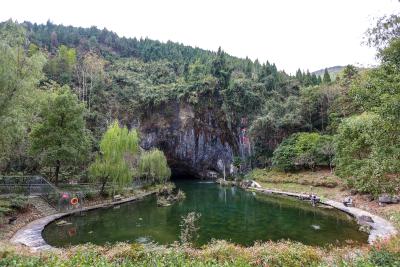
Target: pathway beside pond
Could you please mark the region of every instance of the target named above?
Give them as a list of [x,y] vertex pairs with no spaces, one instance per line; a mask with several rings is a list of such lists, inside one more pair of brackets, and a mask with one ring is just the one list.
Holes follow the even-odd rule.
[[26,246],[35,251],[47,250],[53,248],[53,247],[46,243],[42,236],[42,232],[46,225],[55,220],[78,212],[82,212],[105,207],[110,206],[118,205],[124,203],[138,200],[143,198],[156,192],[155,190],[138,195],[126,198],[118,201],[108,202],[88,207],[81,208],[63,213],[59,213],[47,216],[36,220],[31,222],[22,228],[18,230],[10,240],[11,243],[16,244],[21,244]]
[[[337,201],[325,199],[321,199],[320,203],[333,207],[349,214],[355,218],[360,223],[368,225],[372,228],[369,234],[368,241],[371,244],[377,240],[387,238],[396,235],[398,232],[391,222],[379,216],[372,214],[371,213],[355,207],[347,207],[343,204]],[[305,194],[289,192],[268,189],[262,188],[252,188],[252,190],[265,194],[276,194],[294,197],[301,199],[308,199],[309,195]]]

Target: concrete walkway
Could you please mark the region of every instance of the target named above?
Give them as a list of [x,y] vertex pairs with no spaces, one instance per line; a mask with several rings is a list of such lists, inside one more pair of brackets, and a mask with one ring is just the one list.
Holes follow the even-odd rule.
[[[353,207],[347,207],[343,204],[337,201],[329,200],[323,199],[325,200],[320,200],[320,203],[333,207],[349,214],[359,221],[363,221],[363,224],[367,224],[372,228],[369,235],[368,242],[371,244],[377,240],[387,238],[391,236],[396,235],[398,232],[394,226],[388,221],[379,216],[370,213],[361,209]],[[304,194],[273,190],[261,188],[251,188],[254,190],[261,193],[266,194],[276,194],[294,197],[301,199],[309,199],[309,195]],[[365,217],[370,217],[372,220],[372,222],[364,220]]]
[[140,195],[127,198],[123,199],[119,201],[109,202],[97,205],[74,210],[68,212],[55,214],[44,217],[31,222],[22,228],[18,230],[10,240],[11,243],[18,244],[22,244],[29,247],[33,251],[38,251],[51,249],[55,248],[46,243],[42,236],[42,232],[46,225],[57,219],[79,212],[91,210],[109,206],[112,206],[141,199],[147,196],[155,193],[155,191],[151,191]]
[[43,199],[39,196],[33,196],[29,197],[29,203],[35,207],[40,213],[43,216],[49,216],[58,213],[56,209],[51,206]]

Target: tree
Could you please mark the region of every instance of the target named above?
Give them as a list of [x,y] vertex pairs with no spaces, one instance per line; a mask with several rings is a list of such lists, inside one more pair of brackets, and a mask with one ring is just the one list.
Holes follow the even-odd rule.
[[232,71],[232,70],[226,61],[226,56],[224,50],[223,52],[220,46],[217,53],[217,54],[215,58],[212,63],[211,74],[219,80],[219,85],[220,83],[221,88],[227,88],[230,78]]
[[11,157],[17,157],[17,147],[27,143],[28,130],[35,119],[37,108],[40,102],[39,95],[42,93],[37,89],[40,81],[43,77],[42,69],[46,59],[40,51],[25,51],[24,46],[28,42],[26,38],[26,32],[22,27],[11,21],[7,21],[0,25],[0,166],[6,166]]
[[293,134],[291,137],[285,139],[277,148],[273,153],[272,164],[277,168],[284,171],[291,171],[295,170],[295,166],[294,162],[297,156],[297,153],[295,147],[296,143],[296,139]]
[[344,120],[338,130],[336,152],[336,173],[341,177],[346,179],[350,186],[355,187],[358,191],[371,193],[377,195],[383,192],[394,193],[399,182],[400,163],[399,165],[400,152],[398,143],[400,140],[398,134],[388,136],[387,131],[390,129],[383,118],[376,114],[367,112],[360,115],[353,116]]
[[92,52],[88,52],[83,58],[77,66],[76,69],[79,87],[78,88],[78,95],[79,99],[85,102],[87,107],[90,113],[91,105],[91,98],[94,87],[102,81],[104,76],[104,72],[105,60],[100,57],[96,54]]
[[72,80],[72,76],[76,63],[76,51],[74,48],[70,48],[64,45],[61,45],[58,50],[58,52],[56,56],[50,58],[45,66],[44,70],[49,78],[57,82],[62,85],[69,84]]
[[377,20],[376,26],[367,30],[367,44],[376,48],[381,49],[385,47],[395,38],[399,38],[400,34],[400,14],[390,14],[392,15],[382,17]]
[[57,84],[52,84],[51,88],[54,92],[50,93],[41,110],[40,115],[41,120],[37,124],[33,126],[30,136],[31,142],[31,151],[34,155],[39,157],[43,165],[49,167],[55,167],[54,176],[56,186],[59,181],[59,175],[61,167],[66,166],[72,166],[80,163],[87,158],[90,146],[90,135],[85,126],[84,114],[85,110],[84,106],[80,104],[76,96],[71,91],[67,85],[60,88]]
[[139,175],[147,180],[151,180],[151,182],[164,182],[169,179],[171,175],[171,171],[167,164],[167,160],[163,152],[157,149],[153,149],[149,151],[146,151],[141,155],[138,168],[139,170]]
[[355,79],[358,74],[358,70],[355,66],[351,65],[346,65],[342,72],[336,77],[340,77],[340,84],[343,86],[350,86],[351,82]]
[[229,86],[221,92],[224,100],[224,104],[226,109],[226,113],[230,112],[235,114],[237,118],[248,117],[252,116],[256,112],[260,111],[261,101],[260,97],[253,91],[251,80],[246,79],[232,79],[232,80]]
[[301,83],[303,82],[303,75],[301,70],[299,69],[297,70],[295,75],[297,80]]
[[89,174],[92,181],[100,181],[102,185],[100,191],[103,195],[107,182],[111,181],[114,187],[116,185],[120,188],[127,185],[132,182],[132,180],[134,173],[134,165],[139,148],[139,136],[136,130],[129,131],[126,127],[120,127],[117,121],[114,121],[114,123],[110,125],[100,141],[100,153],[96,158],[95,162],[90,165],[89,170]]
[[199,59],[197,59],[194,63],[189,65],[188,67],[188,71],[187,78],[189,81],[198,81],[204,79],[204,78],[207,74],[208,71],[205,65],[201,63]]
[[329,73],[327,69],[328,68],[325,68],[323,78],[323,83],[329,83],[331,82],[331,78]]
[[274,166],[285,171],[291,171],[306,168],[314,170],[316,166],[328,166],[332,167],[332,161],[334,156],[333,141],[333,137],[326,135],[321,135],[317,133],[295,133],[283,141],[274,152],[272,160]]
[[321,165],[328,163],[331,173],[333,172],[334,160],[335,155],[336,153],[335,146],[334,137],[329,135],[322,135],[317,146],[317,162],[320,166]]
[[339,126],[338,132],[337,159],[337,173],[357,189],[363,192],[378,194],[384,192],[393,192],[400,178],[400,87],[398,82],[400,78],[398,48],[399,44],[398,39],[393,39],[380,53],[382,60],[382,66],[363,72],[353,81],[349,94],[353,101],[364,114],[353,116],[343,121]]

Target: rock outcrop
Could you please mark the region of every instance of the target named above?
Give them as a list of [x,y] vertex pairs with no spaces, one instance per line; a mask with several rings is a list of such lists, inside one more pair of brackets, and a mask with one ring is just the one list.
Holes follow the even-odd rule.
[[174,101],[151,112],[142,119],[139,126],[141,132],[142,142],[141,146],[145,149],[156,147],[164,151],[166,155],[174,176],[193,176],[201,178],[216,178],[214,177],[208,177],[210,173],[217,172],[222,175],[225,167],[225,173],[229,174],[233,168],[231,167],[234,156],[239,155],[244,157],[250,153],[250,144],[248,140],[244,126],[234,126],[229,123],[222,109],[211,105],[199,108],[184,102]]

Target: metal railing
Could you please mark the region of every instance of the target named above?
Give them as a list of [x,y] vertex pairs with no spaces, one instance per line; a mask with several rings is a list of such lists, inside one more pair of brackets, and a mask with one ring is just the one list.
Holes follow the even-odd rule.
[[49,182],[42,176],[38,175],[32,176],[0,176],[0,195],[15,194],[22,194],[28,196],[38,196],[42,198],[50,205],[54,208],[58,210],[58,204],[60,192],[56,187]]
[[[9,195],[20,194],[28,196],[35,196],[40,197],[48,203],[52,207],[58,211],[63,211],[83,207],[85,202],[89,198],[88,194],[94,195],[99,193],[102,184],[91,183],[61,184],[57,188],[41,175],[25,176],[4,176],[0,175],[0,195]],[[145,183],[137,181],[131,184],[131,187],[138,189],[144,186]],[[71,205],[70,200],[75,197],[79,199],[79,205]],[[107,190],[108,189],[113,187],[110,185],[106,185]]]

